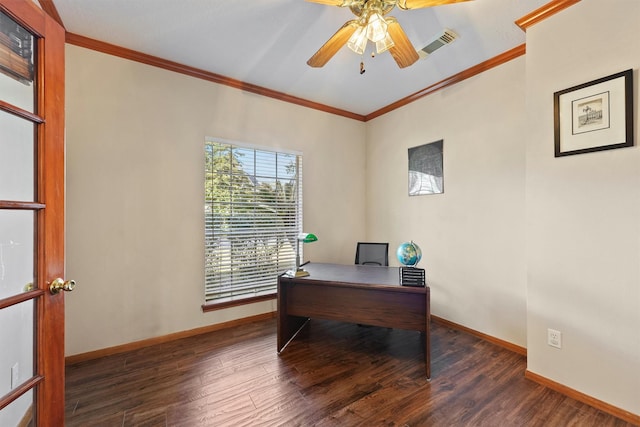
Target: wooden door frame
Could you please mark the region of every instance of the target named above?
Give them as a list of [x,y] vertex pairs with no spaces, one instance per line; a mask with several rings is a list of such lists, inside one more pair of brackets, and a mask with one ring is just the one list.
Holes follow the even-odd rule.
[[[65,204],[64,191],[65,165],[64,134],[65,89],[64,85],[65,71],[65,29],[30,0],[0,0],[0,8],[18,22],[38,37],[36,53],[37,75],[36,80],[37,96],[36,115],[44,121],[37,125],[36,135],[37,145],[36,151],[37,159],[36,202],[44,207],[35,210],[37,236],[35,277],[38,296],[34,298],[35,332],[34,379],[41,379],[35,388],[34,400],[36,425],[64,426],[64,293],[53,295],[49,292],[49,283],[58,277],[64,278],[64,210]],[[17,112],[25,118],[35,116],[27,112]]]
[[49,283],[58,277],[65,278],[64,262],[65,174],[65,116],[65,88],[64,84],[65,68],[65,30],[44,12],[45,20],[45,40],[43,49],[41,39],[38,51],[40,63],[39,76],[44,84],[39,85],[39,108],[45,120],[38,133],[38,200],[45,204],[45,209],[40,211],[38,217],[38,225],[41,235],[38,258],[39,288],[44,289],[45,293],[38,303],[38,318],[41,323],[38,327],[37,345],[40,350],[46,348],[46,352],[38,351],[37,363],[44,376],[44,381],[37,387],[36,398],[36,415],[37,425],[64,425],[65,394],[64,389],[65,366],[64,335],[65,327],[64,292],[54,295],[48,291]]

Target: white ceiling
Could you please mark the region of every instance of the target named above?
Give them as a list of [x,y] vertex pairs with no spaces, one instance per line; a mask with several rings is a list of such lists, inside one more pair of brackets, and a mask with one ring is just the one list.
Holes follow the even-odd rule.
[[408,10],[394,9],[389,15],[397,18],[416,49],[420,49],[447,28],[460,35],[457,40],[405,69],[399,69],[388,52],[372,58],[366,53],[364,60],[366,72],[361,75],[358,68],[362,58],[344,46],[323,68],[311,68],[306,63],[310,56],[348,20],[354,17],[349,9],[295,0],[53,0],[54,4],[68,32],[116,45],[308,100],[362,115],[366,115],[442,80],[500,54],[525,42],[525,33],[513,22],[545,4],[550,0],[478,0],[423,9]]

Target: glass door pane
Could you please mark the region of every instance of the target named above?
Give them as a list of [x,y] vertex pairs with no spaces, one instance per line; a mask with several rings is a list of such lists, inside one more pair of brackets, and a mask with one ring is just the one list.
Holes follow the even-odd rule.
[[0,425],[9,427],[28,426],[33,426],[31,422],[33,414],[33,391],[31,390],[26,393],[10,404],[0,412]]
[[34,201],[35,157],[35,148],[34,144],[35,126],[32,122],[0,110],[0,200],[27,201]]
[[[26,301],[0,310],[0,325],[6,325],[0,329],[0,372],[4,373],[0,377],[0,397],[6,395],[34,377],[34,362],[33,358],[34,352],[33,325],[34,321],[34,304],[32,300]],[[24,423],[31,418],[31,414],[33,399],[33,392],[29,391],[0,411],[0,426],[10,426],[29,425]]]
[[35,39],[32,34],[0,10],[0,91],[3,101],[30,112],[34,112],[35,97],[34,70],[34,56]]
[[[33,257],[35,252],[34,243],[34,213],[30,211],[10,210],[0,210],[0,299],[6,298],[30,290],[29,285],[34,283],[34,262]],[[1,326],[7,323],[0,323]]]
[[4,373],[0,377],[0,397],[26,382],[33,377],[33,348],[34,304],[32,299],[24,302],[10,306],[0,310],[0,324],[11,327],[4,327],[0,328],[0,363],[0,371]]

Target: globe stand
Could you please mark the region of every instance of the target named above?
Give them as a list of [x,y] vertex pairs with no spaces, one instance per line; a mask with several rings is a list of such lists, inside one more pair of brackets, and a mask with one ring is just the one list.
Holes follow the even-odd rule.
[[426,286],[425,279],[425,270],[420,268],[412,267],[400,267],[399,271],[400,277],[400,284],[403,286],[424,287]]

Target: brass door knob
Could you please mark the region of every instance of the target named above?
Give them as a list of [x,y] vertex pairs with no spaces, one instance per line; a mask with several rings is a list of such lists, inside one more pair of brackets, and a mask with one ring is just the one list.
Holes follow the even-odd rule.
[[62,278],[57,278],[50,284],[49,289],[52,294],[58,294],[61,290],[69,292],[73,290],[76,284],[77,283],[73,280],[64,281]]

